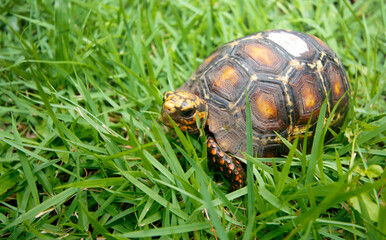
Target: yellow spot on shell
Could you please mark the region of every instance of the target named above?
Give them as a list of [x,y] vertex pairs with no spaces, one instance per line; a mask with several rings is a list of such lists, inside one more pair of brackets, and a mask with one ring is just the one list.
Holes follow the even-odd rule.
[[[214,82],[215,86],[220,87],[222,87],[226,85],[232,85],[232,86],[236,84],[238,80],[238,77],[235,69],[231,67],[228,66],[219,78],[214,80]],[[223,83],[226,82],[228,83]]]
[[310,109],[314,107],[316,102],[315,96],[313,91],[309,88],[308,88],[304,91],[305,107],[308,109]]
[[218,54],[213,54],[211,55],[204,60],[203,65],[206,65],[212,61]]
[[262,94],[256,98],[256,105],[259,112],[261,116],[262,117],[266,119],[278,118],[277,117],[277,111],[275,103],[272,95],[266,94]]
[[336,81],[334,84],[334,93],[336,96],[340,96],[341,95],[340,90],[341,92],[341,86],[340,82]]
[[268,48],[263,46],[249,45],[247,46],[246,47],[246,51],[252,58],[258,62],[262,63],[267,66],[271,66],[274,64],[273,60],[274,62],[276,55]]

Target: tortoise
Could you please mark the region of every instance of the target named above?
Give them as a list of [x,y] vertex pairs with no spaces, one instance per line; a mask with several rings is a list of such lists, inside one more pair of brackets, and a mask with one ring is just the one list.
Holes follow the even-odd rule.
[[[193,134],[199,131],[198,125],[204,126],[207,133],[208,158],[230,181],[232,189],[239,189],[245,185],[246,175],[242,165],[235,156],[242,156],[241,152],[246,152],[246,91],[250,102],[253,137],[253,155],[259,157],[271,157],[280,156],[288,150],[275,132],[291,142],[297,137],[304,140],[308,122],[310,119],[310,128],[307,136],[311,142],[322,103],[327,97],[327,118],[335,104],[339,104],[334,114],[330,127],[336,129],[342,124],[349,107],[349,97],[345,93],[350,91],[349,81],[341,62],[333,51],[322,41],[316,37],[302,32],[283,30],[271,30],[256,33],[237,39],[220,47],[208,56],[183,86],[173,92],[169,91],[165,92],[161,118],[165,126],[172,127],[169,116],[181,130]],[[200,121],[199,125],[196,120]]]

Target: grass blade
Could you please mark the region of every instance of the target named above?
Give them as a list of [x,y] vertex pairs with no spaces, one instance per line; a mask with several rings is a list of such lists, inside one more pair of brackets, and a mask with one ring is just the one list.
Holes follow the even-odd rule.
[[4,233],[7,229],[11,228],[23,222],[28,220],[31,221],[35,218],[41,213],[54,206],[59,205],[63,203],[69,199],[72,195],[76,193],[77,189],[74,188],[70,188],[50,198],[26,212],[17,217],[16,219],[0,231],[0,233]]
[[[253,172],[254,164],[247,159],[247,182],[248,196],[247,194],[248,203],[247,208],[248,224],[245,232],[244,239],[250,239],[255,228],[255,196],[254,183]],[[246,107],[246,132],[247,140],[246,138],[247,146],[247,154],[251,156],[253,155],[253,144],[252,133],[253,135],[252,127],[251,110],[247,91],[245,89]]]

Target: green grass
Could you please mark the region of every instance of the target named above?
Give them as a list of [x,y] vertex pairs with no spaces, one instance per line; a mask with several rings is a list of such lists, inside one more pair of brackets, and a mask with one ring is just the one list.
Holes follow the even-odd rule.
[[[90,1],[4,0],[0,5],[0,239],[94,239],[98,238],[117,239],[131,238],[224,239],[228,237],[267,239],[386,239],[385,150],[386,134],[385,94],[386,11],[384,1],[375,0],[339,1],[187,1],[183,0],[163,1],[121,0]],[[228,183],[207,167],[205,138],[197,136],[187,136],[180,132],[166,132],[159,120],[163,92],[178,88],[210,53],[223,43],[254,32],[278,28],[302,31],[318,36],[334,49],[342,61],[350,78],[352,106],[346,123],[340,132],[336,132],[334,140],[323,145],[323,137],[329,129],[318,124],[319,134],[309,155],[292,148],[288,158],[256,159],[248,156],[249,186],[228,194]],[[273,166],[264,165],[262,161],[273,161]]]

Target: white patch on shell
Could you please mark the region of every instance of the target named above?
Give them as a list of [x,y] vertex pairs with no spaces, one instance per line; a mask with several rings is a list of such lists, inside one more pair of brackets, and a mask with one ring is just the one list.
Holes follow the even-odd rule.
[[287,52],[296,57],[300,57],[303,53],[310,51],[309,50],[307,43],[303,40],[297,36],[293,34],[285,32],[273,32],[269,34],[267,38],[272,41],[284,48]]

